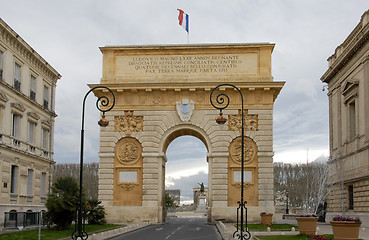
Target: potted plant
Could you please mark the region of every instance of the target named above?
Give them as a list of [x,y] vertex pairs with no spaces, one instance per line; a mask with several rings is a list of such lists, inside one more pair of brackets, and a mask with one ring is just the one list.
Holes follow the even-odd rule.
[[342,216],[335,216],[330,223],[332,227],[334,237],[336,240],[357,239],[358,239],[361,222],[362,221],[358,218],[353,218]]
[[261,218],[261,222],[263,225],[267,225],[268,226],[272,225],[272,220],[273,214],[271,213],[261,212],[263,213],[260,213]]
[[316,233],[317,222],[319,218],[315,215],[313,214],[310,214],[306,215],[301,215],[298,217],[296,217],[296,218],[298,225],[300,234],[313,235],[317,234]]

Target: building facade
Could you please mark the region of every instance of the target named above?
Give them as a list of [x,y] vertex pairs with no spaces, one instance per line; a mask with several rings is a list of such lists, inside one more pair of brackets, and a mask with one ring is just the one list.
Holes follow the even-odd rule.
[[368,227],[369,216],[369,107],[369,10],[362,15],[360,22],[342,44],[337,47],[334,54],[328,58],[329,68],[321,78],[322,82],[328,84],[329,109],[330,123],[329,121],[330,149],[329,172],[329,186],[328,209],[327,220],[338,214],[344,214],[348,216],[361,218],[364,226]]
[[0,208],[0,223],[4,222],[4,212],[32,212],[44,210],[44,206],[50,185],[50,174],[53,163],[53,140],[55,112],[55,85],[61,75],[53,68],[30,46],[12,29],[0,18],[0,177],[1,181]]

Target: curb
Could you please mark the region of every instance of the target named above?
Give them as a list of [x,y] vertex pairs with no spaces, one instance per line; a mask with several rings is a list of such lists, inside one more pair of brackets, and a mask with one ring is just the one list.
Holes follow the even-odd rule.
[[[133,224],[122,227],[120,227],[109,230],[99,232],[91,233],[88,237],[89,240],[96,240],[109,239],[125,233],[131,232],[136,230],[152,225],[148,223],[136,223],[138,224]],[[70,237],[66,238],[59,239],[62,240],[70,240]]]

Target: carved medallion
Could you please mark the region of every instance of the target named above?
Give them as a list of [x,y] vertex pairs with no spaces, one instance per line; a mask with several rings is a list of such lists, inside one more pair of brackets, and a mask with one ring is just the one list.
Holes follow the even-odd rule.
[[190,119],[194,110],[194,101],[185,98],[180,101],[176,102],[176,106],[177,112],[180,118],[183,122],[187,122],[191,120]]
[[[245,136],[244,141],[244,163],[247,164],[251,162],[254,158],[256,156],[257,150],[256,144],[255,144],[253,140]],[[241,137],[237,137],[231,144],[229,150],[230,155],[232,160],[239,164],[241,164],[241,153],[242,155],[241,148],[242,143],[241,141]]]
[[115,131],[120,132],[124,132],[128,135],[129,135],[133,132],[138,132],[143,131],[143,116],[133,116],[133,112],[131,111],[127,111],[125,116],[115,116]]
[[123,142],[122,140],[118,145],[116,149],[116,154],[118,161],[122,164],[127,165],[131,165],[137,162],[140,158],[142,150],[140,143],[136,140],[132,138],[125,138]]
[[[247,114],[247,110],[244,114],[245,118],[244,126],[246,131],[254,131],[258,130],[258,115],[251,115]],[[239,131],[241,128],[242,126],[241,115],[240,113],[237,115],[229,115],[228,126],[228,130],[233,131]]]

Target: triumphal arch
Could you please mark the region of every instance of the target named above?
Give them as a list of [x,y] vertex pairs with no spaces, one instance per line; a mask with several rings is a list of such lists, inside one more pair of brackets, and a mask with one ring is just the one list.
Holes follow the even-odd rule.
[[[218,125],[215,120],[220,114],[210,103],[210,93],[220,83],[231,83],[240,89],[244,98],[245,143],[244,186],[244,197],[247,202],[248,214],[248,221],[259,221],[261,212],[274,212],[273,193],[273,105],[285,82],[274,82],[271,72],[271,55],[275,44],[256,44],[186,45],[130,46],[100,47],[103,57],[103,71],[100,83],[89,87],[101,85],[111,88],[116,96],[116,105],[105,117],[111,122],[109,126],[100,130],[99,197],[106,209],[108,222],[144,222],[157,223],[163,221],[165,216],[164,202],[166,153],[167,147],[175,138],[185,135],[191,135],[201,140],[207,148],[208,176],[208,220],[212,222],[221,219],[235,222],[237,203],[240,199],[241,153],[241,101],[240,94],[232,88],[226,86],[218,89],[230,97],[230,105],[222,114],[229,120],[223,125]],[[104,94],[103,90],[96,90],[95,95],[100,96]]]

